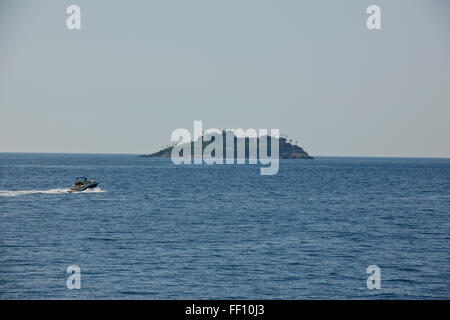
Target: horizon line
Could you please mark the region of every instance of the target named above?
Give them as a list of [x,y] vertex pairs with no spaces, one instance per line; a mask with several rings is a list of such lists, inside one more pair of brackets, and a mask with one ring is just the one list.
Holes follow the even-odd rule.
[[[431,159],[450,159],[450,156],[391,156],[369,155],[310,155],[315,158],[319,157],[326,158],[402,158]],[[139,155],[146,155],[150,153],[127,153],[105,152],[32,152],[18,152],[0,151],[0,154],[53,154],[58,155],[56,154],[77,155]],[[297,160],[295,159],[279,159],[282,160]]]

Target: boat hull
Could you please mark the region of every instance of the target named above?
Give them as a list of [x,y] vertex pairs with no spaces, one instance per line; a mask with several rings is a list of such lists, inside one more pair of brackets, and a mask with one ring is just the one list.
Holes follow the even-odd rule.
[[84,191],[88,189],[92,189],[97,187],[99,183],[95,181],[88,181],[88,182],[82,185],[73,185],[69,191],[71,193],[76,192],[80,192]]

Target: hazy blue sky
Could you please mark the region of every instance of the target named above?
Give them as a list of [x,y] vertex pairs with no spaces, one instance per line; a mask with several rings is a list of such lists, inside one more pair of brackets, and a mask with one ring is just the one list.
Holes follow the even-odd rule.
[[[203,120],[205,127],[226,128],[278,128],[296,140],[312,155],[407,156],[429,156],[450,157],[450,0],[365,1],[205,0],[112,1],[62,0],[46,1],[0,0],[0,152],[70,152],[149,153],[168,143],[172,130],[182,127],[193,130],[193,120]],[[369,31],[366,27],[366,7],[371,4],[380,5],[382,12],[382,31]],[[71,4],[80,5],[82,12],[82,31],[66,30],[66,7]]]

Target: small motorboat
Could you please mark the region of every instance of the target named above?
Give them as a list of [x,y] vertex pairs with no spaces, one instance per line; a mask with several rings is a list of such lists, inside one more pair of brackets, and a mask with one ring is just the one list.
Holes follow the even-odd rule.
[[99,182],[98,182],[94,180],[89,180],[85,177],[77,177],[69,192],[80,192],[85,191],[85,190],[94,188],[98,186]]

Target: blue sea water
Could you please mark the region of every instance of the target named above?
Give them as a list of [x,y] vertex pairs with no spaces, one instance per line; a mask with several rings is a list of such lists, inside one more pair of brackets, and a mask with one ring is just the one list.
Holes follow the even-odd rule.
[[[0,299],[322,299],[450,299],[450,159],[364,158],[336,158],[320,157],[314,160],[281,160],[279,174],[262,177],[256,165],[174,166],[169,159],[138,158],[134,155],[28,154],[5,154],[0,154]],[[75,194],[66,193],[75,176],[85,175],[101,182],[100,187],[92,191]],[[369,290],[366,286],[368,265],[378,265],[381,270],[381,290]],[[66,289],[68,265],[78,265],[81,270],[81,290]]]

